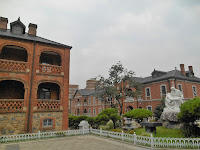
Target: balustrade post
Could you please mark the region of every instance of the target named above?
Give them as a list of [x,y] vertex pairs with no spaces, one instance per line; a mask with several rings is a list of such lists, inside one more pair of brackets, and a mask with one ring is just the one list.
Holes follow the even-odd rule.
[[151,133],[151,146],[153,149],[154,146],[153,135]]
[[92,127],[90,127],[90,133],[92,133]]
[[38,132],[38,139],[40,139],[40,129]]
[[100,128],[100,136],[102,136],[102,128]]
[[124,141],[124,132],[122,131],[121,137],[122,135],[122,141]]
[[137,141],[137,137],[135,136],[137,136],[135,132],[134,133],[134,144],[138,143],[137,142],[136,139]]

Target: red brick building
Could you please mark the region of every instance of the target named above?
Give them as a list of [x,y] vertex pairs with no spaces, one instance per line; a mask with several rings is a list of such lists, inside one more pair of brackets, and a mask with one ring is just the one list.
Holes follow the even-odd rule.
[[129,98],[128,100],[125,100],[125,107],[128,111],[128,109],[144,108],[152,110],[156,109],[155,108],[160,102],[163,96],[165,97],[167,93],[171,92],[170,88],[173,85],[178,89],[182,91],[184,96],[184,100],[188,100],[200,95],[200,78],[195,77],[192,65],[188,67],[188,71],[185,71],[185,69],[184,64],[180,64],[180,71],[176,69],[166,72],[155,70],[151,73],[151,76],[143,78],[140,78],[134,77],[134,80],[141,83],[143,86],[142,92],[141,96],[138,97],[138,99],[133,99]]
[[36,35],[37,31],[37,25],[30,23],[28,33],[26,33],[26,27],[20,20],[20,18],[16,21],[10,23],[10,29],[7,29],[8,25],[8,19],[6,18],[0,17],[0,122],[0,134],[16,134],[21,133],[54,130],[64,130],[68,129],[68,112],[69,90],[69,74],[70,50],[72,47],[42,38]]
[[[167,93],[171,92],[170,89],[173,84],[174,86],[182,91],[184,96],[184,100],[188,100],[200,95],[200,78],[195,77],[192,65],[188,67],[189,71],[185,71],[184,64],[180,64],[180,71],[176,69],[171,71],[166,72],[155,70],[151,73],[151,76],[143,78],[135,77],[134,76],[133,80],[142,84],[143,86],[141,93],[143,93],[136,98],[128,97],[124,100],[124,112],[126,112],[133,109],[141,108],[148,109],[153,111],[158,104],[160,104],[162,97],[165,97]],[[72,114],[77,115],[85,115],[94,116],[96,115],[104,109],[106,108],[110,108],[111,107],[111,103],[110,102],[105,105],[95,97],[96,92],[94,86],[96,82],[95,80],[89,80],[88,79],[86,88],[81,90],[78,90],[75,94],[71,104]],[[112,103],[114,104],[118,102],[113,99]],[[126,83],[123,84],[126,86]]]
[[70,105],[71,107],[71,114],[74,115],[79,115],[94,116],[98,115],[103,109],[110,108],[111,105],[110,102],[108,102],[106,103],[97,98],[96,94],[99,92],[95,90],[95,85],[97,81],[95,79],[91,79],[86,81],[86,88],[84,89],[77,90],[74,95]]

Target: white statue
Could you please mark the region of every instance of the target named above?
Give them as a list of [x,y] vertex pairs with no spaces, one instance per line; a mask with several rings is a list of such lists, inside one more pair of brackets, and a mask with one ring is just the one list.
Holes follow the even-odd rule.
[[180,108],[179,108],[180,106],[183,102],[183,95],[181,91],[172,86],[171,89],[171,93],[167,93],[165,100],[165,107],[163,112],[180,112]]

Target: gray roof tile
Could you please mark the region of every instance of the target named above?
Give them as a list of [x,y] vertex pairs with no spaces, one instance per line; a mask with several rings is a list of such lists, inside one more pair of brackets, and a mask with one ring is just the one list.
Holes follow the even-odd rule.
[[6,30],[0,30],[0,36],[4,37],[15,38],[23,40],[33,41],[35,42],[39,42],[47,44],[52,44],[52,45],[64,47],[72,49],[71,48],[73,47],[66,45],[56,42],[37,36],[34,36],[30,35],[27,33],[20,35],[14,34],[8,30],[4,31]]

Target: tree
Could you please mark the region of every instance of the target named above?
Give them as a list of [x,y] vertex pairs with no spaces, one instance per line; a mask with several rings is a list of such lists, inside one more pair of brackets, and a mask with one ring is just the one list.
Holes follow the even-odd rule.
[[[110,101],[111,99],[116,99],[117,102],[120,109],[120,115],[122,115],[123,104],[122,99],[123,98],[126,96],[136,97],[141,94],[141,88],[142,88],[141,84],[138,83],[133,80],[133,77],[134,73],[132,70],[128,71],[128,70],[124,68],[121,62],[119,62],[116,64],[111,66],[111,67],[109,70],[109,76],[106,80],[104,77],[101,77],[95,88],[101,92],[98,92],[97,97],[103,101],[107,102],[107,97]],[[115,107],[114,106],[111,101],[111,107]],[[126,82],[127,84],[122,84]]]
[[163,111],[165,107],[165,97],[162,97],[162,99],[161,104],[156,106],[154,113],[154,115],[157,121],[158,120],[159,120]]
[[191,100],[187,101],[180,106],[180,114],[179,112],[178,117],[183,124],[183,133],[184,133],[186,137],[196,137],[200,136],[200,129],[196,123],[194,122],[197,120],[199,120],[200,116],[200,98],[198,97],[195,98]]
[[78,126],[82,120],[87,120],[88,117],[86,116],[71,116],[70,114],[69,119],[69,127],[76,129],[78,128]]
[[128,112],[123,115],[124,117],[136,119],[139,123],[143,118],[147,118],[152,116],[153,115],[152,111],[146,109],[142,109],[138,108],[140,109],[134,109]]
[[120,120],[121,117],[118,115],[118,110],[114,108],[108,108],[104,110],[99,114],[98,115],[98,119],[99,123],[104,125],[110,120],[112,120],[113,121],[114,129],[116,129],[116,123],[119,119]]

